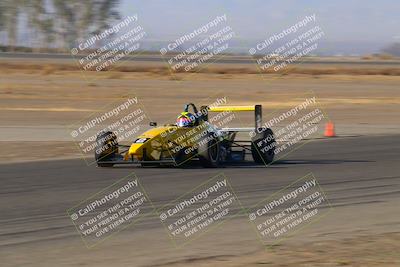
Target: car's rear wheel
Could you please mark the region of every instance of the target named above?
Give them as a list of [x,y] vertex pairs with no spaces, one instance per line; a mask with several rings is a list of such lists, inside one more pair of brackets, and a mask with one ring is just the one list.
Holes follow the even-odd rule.
[[267,128],[264,130],[259,130],[257,134],[252,138],[252,144],[251,148],[252,156],[255,162],[258,163],[263,163],[267,164],[272,163],[275,155],[275,151],[276,143],[272,129]]
[[219,142],[214,138],[210,138],[210,136],[207,138],[210,139],[208,142],[200,142],[198,150],[198,152],[200,163],[203,167],[209,167],[214,168],[219,166],[220,162],[220,157],[221,151]]
[[95,158],[96,162],[99,167],[111,167],[115,164],[110,163],[106,162],[109,161],[113,160],[118,152],[118,144],[116,135],[112,132],[111,131],[108,131],[104,132],[100,132],[97,137],[96,139],[96,143]]

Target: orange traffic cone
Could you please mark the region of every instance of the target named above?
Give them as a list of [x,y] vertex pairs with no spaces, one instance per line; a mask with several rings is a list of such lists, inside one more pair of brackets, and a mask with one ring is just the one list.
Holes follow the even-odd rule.
[[335,128],[333,122],[330,122],[330,121],[326,123],[324,135],[326,137],[335,137]]

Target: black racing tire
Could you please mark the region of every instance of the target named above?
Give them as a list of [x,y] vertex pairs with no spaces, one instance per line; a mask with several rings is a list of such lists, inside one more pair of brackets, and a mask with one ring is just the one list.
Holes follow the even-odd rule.
[[198,152],[198,156],[200,163],[203,167],[210,168],[215,168],[219,166],[220,164],[220,160],[221,150],[220,145],[217,139],[216,138],[212,138],[210,134],[206,138],[210,140],[207,142],[200,142],[199,145]]
[[118,152],[118,144],[116,135],[112,132],[110,131],[106,131],[104,132],[100,132],[97,137],[96,140],[95,159],[98,167],[113,167],[114,163],[107,163],[106,161],[114,159],[116,155]]
[[275,155],[276,142],[274,136],[273,131],[269,128],[265,128],[267,129],[259,129],[256,134],[252,139],[251,151],[252,153],[253,160],[257,163],[263,163],[268,164],[272,163]]

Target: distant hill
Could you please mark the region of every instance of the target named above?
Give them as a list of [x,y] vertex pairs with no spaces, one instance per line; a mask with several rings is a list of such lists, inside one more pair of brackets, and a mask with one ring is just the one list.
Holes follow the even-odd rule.
[[391,45],[382,50],[385,53],[395,56],[400,56],[400,43],[395,43]]

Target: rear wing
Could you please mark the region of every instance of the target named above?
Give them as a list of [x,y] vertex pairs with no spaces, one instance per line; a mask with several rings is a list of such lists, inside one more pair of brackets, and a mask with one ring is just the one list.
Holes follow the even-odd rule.
[[[261,128],[262,120],[262,105],[256,105],[252,106],[210,106],[212,107],[207,106],[203,106],[201,107],[201,111],[203,115],[203,119],[208,122],[208,113],[211,112],[222,112],[226,111],[239,112],[249,112],[253,111],[255,116],[255,129],[257,129]],[[251,130],[255,130],[253,129],[248,129]]]

